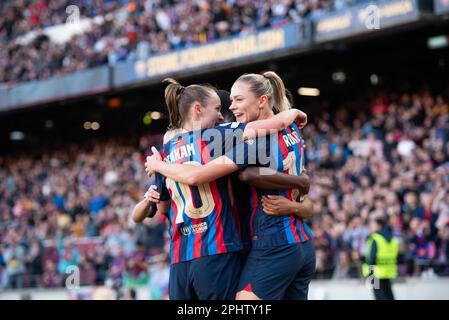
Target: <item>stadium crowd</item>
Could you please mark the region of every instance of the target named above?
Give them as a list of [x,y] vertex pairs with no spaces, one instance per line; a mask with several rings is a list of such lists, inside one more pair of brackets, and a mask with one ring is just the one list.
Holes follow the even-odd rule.
[[313,222],[314,240],[317,253],[317,277],[328,277],[332,272],[335,277],[360,277],[360,258],[364,253],[365,240],[369,233],[368,226],[370,217],[386,215],[396,237],[400,240],[401,246],[399,263],[401,275],[415,275],[424,272],[424,276],[433,276],[435,270],[448,275],[449,241],[449,106],[441,97],[432,97],[427,90],[411,94],[390,94],[374,96],[370,112],[360,112],[360,102],[354,101],[332,115],[325,113],[304,129],[307,145],[308,169],[314,178],[309,196],[316,202],[318,214]]
[[[378,94],[364,101],[354,100],[331,113],[310,114],[310,122],[304,129],[306,145],[307,169],[313,181],[309,194],[315,205],[315,216],[310,222],[314,235],[313,241],[317,255],[317,278],[359,278],[370,219],[379,215],[387,216],[400,243],[399,276],[422,276],[449,275],[449,104],[440,96],[432,96],[425,90],[402,94],[388,93]],[[160,145],[162,135],[153,134],[148,136],[137,137],[133,140],[115,137],[108,140],[94,141],[61,149],[22,155],[14,154],[0,157],[0,288],[63,286],[68,266],[73,265],[80,267],[81,285],[110,283],[118,286],[131,287],[148,283],[155,288],[153,298],[166,298],[168,275],[168,241],[163,218],[149,219],[142,225],[135,225],[130,218],[130,212],[150,183],[144,172],[145,151],[152,145]]]
[[[213,1],[199,0],[194,1],[176,0],[79,0],[75,1],[63,0],[52,1],[46,0],[22,0],[18,1],[1,1],[0,6],[0,85],[12,85],[16,83],[46,78],[106,64],[112,65],[122,61],[145,59],[152,55],[180,49],[234,35],[241,35],[268,27],[275,28],[291,22],[298,22],[308,19],[312,20],[328,11],[337,10],[365,0],[217,0]],[[90,25],[89,29],[73,36],[70,40],[63,42],[53,41],[47,32],[49,27],[66,23],[69,17],[66,8],[71,4],[78,5],[80,18],[103,17]]]

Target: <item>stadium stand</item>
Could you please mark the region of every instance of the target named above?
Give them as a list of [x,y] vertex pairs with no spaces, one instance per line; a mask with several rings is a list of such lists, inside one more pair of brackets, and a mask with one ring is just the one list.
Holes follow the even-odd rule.
[[[64,0],[48,2],[44,0],[24,1],[8,1],[0,3],[0,84],[14,83],[46,78],[106,64],[113,65],[122,61],[144,59],[152,55],[190,47],[234,35],[241,35],[267,28],[276,28],[292,22],[299,22],[304,19],[314,19],[326,12],[339,9],[363,1],[357,0],[321,0],[317,1],[293,0],[284,1],[276,0],[271,2],[247,0],[225,1],[173,1],[169,0],[155,1],[151,0],[143,1],[126,0],[118,1],[72,1]],[[80,19],[88,20],[87,27],[78,32],[73,30],[74,26],[66,22],[67,16],[65,9],[70,4],[79,5]],[[67,34],[74,35],[68,39]]]

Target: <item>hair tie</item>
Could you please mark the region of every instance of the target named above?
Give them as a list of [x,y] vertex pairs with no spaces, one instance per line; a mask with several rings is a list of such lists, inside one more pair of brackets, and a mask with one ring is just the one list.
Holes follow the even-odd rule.
[[178,95],[182,95],[185,90],[185,87],[184,86],[180,86],[180,88],[178,90]]

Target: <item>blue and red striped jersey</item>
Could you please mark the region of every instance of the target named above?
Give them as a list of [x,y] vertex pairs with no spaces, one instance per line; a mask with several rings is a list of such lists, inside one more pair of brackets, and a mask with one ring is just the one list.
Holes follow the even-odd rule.
[[[230,176],[223,177],[215,181],[197,186],[190,186],[159,175],[166,190],[161,193],[161,200],[171,199],[171,207],[167,215],[169,222],[171,264],[173,264],[194,259],[205,256],[240,251],[243,247],[239,213],[235,204]],[[229,123],[210,128],[178,135],[164,145],[162,155],[165,161],[170,163],[197,164],[205,164],[233,148],[243,132],[244,124],[236,123]]]
[[[227,156],[237,164],[241,171],[250,165],[270,167],[286,174],[298,175],[302,172],[304,157],[303,151],[304,147],[300,132],[296,124],[292,123],[288,128],[266,138],[261,138],[237,145],[233,151],[227,153]],[[287,189],[271,190],[251,187],[250,212],[250,228],[252,243],[252,247],[272,247],[302,242],[305,242],[313,237],[312,232],[304,220],[293,214],[282,216],[277,216],[267,215],[263,210],[261,200],[263,195],[281,195],[291,200],[296,200],[299,194],[297,190]]]

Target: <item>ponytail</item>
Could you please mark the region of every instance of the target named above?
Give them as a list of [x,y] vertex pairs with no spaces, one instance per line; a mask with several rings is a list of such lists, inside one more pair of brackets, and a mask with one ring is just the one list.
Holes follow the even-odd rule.
[[173,78],[165,78],[162,83],[169,83],[165,90],[165,102],[167,106],[169,114],[169,130],[178,129],[182,126],[180,113],[179,108],[179,99],[184,87]]
[[290,109],[291,105],[287,97],[286,89],[284,84],[282,80],[276,73],[272,71],[264,72],[263,76],[269,80],[273,89],[273,93],[272,97],[273,101],[273,110],[276,113]]
[[165,100],[169,113],[169,130],[180,129],[184,124],[189,114],[189,109],[195,101],[199,102],[202,106],[207,106],[207,99],[216,91],[211,85],[198,85],[196,84],[185,87],[183,86],[173,78],[165,78],[162,83],[169,83],[165,90]]
[[285,88],[284,84],[282,80],[275,72],[270,71],[262,74],[264,75],[256,74],[245,74],[239,77],[235,82],[242,81],[247,82],[250,86],[250,91],[253,92],[256,97],[260,97],[264,95],[268,96],[269,100],[268,104],[275,114],[289,109],[291,108],[291,104],[287,96],[287,92]]

